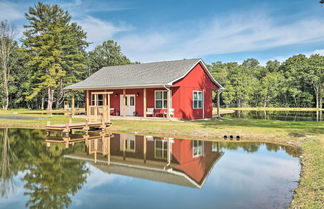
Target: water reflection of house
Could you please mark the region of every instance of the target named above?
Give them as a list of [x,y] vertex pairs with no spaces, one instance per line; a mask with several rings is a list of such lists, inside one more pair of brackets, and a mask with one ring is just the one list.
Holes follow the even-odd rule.
[[75,153],[66,155],[66,157],[84,160],[93,163],[93,165],[105,172],[127,176],[135,177],[185,186],[198,188],[202,187],[208,175],[216,161],[224,154],[219,149],[219,145],[209,141],[186,140],[167,138],[159,138],[148,136],[123,135],[115,134],[111,137],[99,137],[86,140],[87,152],[81,153]]

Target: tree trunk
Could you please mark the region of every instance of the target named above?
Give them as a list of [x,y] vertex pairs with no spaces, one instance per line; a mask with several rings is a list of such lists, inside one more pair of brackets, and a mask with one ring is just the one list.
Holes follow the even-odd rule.
[[320,100],[321,94],[320,96],[321,91],[320,86],[322,84],[316,84],[315,86],[314,84],[314,89],[316,100],[316,108],[320,108],[321,104],[320,105]]
[[9,94],[8,81],[10,73],[9,62],[10,64],[11,55],[14,48],[14,44],[13,37],[14,39],[15,30],[14,26],[10,25],[9,25],[7,21],[1,21],[0,24],[0,60],[3,73],[3,89],[5,96],[5,104],[3,105],[3,109],[7,110],[9,105]]
[[50,86],[48,89],[48,97],[47,110],[52,110],[53,103],[54,91]]
[[319,108],[319,95],[317,91],[316,94],[316,108]]
[[41,109],[44,110],[45,102],[45,97],[46,96],[42,95],[41,102]]
[[6,61],[4,59],[2,63],[3,73],[3,88],[5,95],[5,102],[3,106],[3,109],[7,110],[9,105],[9,98],[8,81],[8,66]]

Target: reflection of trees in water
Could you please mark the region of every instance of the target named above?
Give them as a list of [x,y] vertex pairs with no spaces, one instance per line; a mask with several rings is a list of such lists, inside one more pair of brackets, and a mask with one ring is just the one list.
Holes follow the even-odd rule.
[[34,208],[66,208],[70,205],[71,201],[70,195],[74,195],[82,186],[86,181],[86,175],[88,170],[84,162],[68,159],[61,156],[64,154],[64,146],[56,145],[50,147],[46,153],[43,146],[37,148],[44,151],[35,153],[32,157],[33,164],[28,167],[29,172],[22,178],[27,182],[24,187],[29,191],[24,194],[30,196],[29,200],[26,204],[27,207]]
[[[42,140],[43,136],[42,132],[37,130],[11,129],[5,129],[6,134],[0,137],[2,143],[0,146],[3,154],[3,145],[6,146],[5,154],[6,158],[1,157],[1,163],[6,161],[6,165],[10,165],[10,171],[5,173],[1,169],[1,181],[6,180],[12,181],[13,177],[20,171],[26,170],[26,173],[22,179],[25,183],[24,188],[27,189],[25,195],[31,196],[25,206],[31,208],[65,208],[69,206],[71,202],[71,195],[74,195],[82,186],[86,181],[86,175],[89,171],[84,162],[64,158],[63,155],[67,152],[64,147],[59,145],[46,148]],[[12,189],[7,185],[1,186],[1,188],[8,193]],[[5,138],[8,144],[3,143]],[[12,165],[18,165],[13,167]]]
[[259,150],[260,146],[265,145],[267,150],[276,152],[280,150],[283,150],[290,155],[294,157],[299,157],[301,154],[301,150],[302,149],[291,146],[286,146],[272,143],[252,142],[221,142],[221,147],[224,148],[231,150],[236,150],[240,148],[247,152],[256,152]]
[[14,182],[12,177],[16,174],[16,170],[13,166],[15,165],[16,157],[15,153],[10,149],[10,145],[8,133],[8,128],[6,128],[1,131],[0,140],[0,151],[1,155],[0,162],[0,195],[3,196],[7,196],[10,192],[14,190]]

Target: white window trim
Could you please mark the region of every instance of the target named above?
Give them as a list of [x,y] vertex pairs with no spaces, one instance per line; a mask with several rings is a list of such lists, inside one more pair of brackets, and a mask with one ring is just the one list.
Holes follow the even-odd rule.
[[[163,108],[157,108],[156,105],[156,92],[160,92],[159,91],[163,92],[167,92],[167,90],[154,90],[154,108],[156,109],[160,109],[164,110],[168,108],[167,107]],[[172,108],[172,90],[170,90],[171,96],[170,94],[171,99],[170,104],[171,107],[169,108]],[[162,102],[162,106],[163,106],[163,102]],[[163,101],[164,99],[161,100]],[[163,98],[163,94],[162,97]]]
[[[204,95],[203,91],[199,91],[195,90],[194,92],[193,90],[192,97],[192,108],[195,109],[203,109],[204,105]],[[194,96],[195,92],[201,92],[202,94],[202,101],[201,99],[202,103],[202,106],[199,108],[195,108],[194,105]]]
[[193,158],[200,157],[204,156],[204,143],[205,142],[201,141],[202,145],[202,153],[197,155],[194,154],[194,147],[195,149],[194,145],[194,141],[198,141],[197,142],[201,140],[193,140],[192,143],[192,152]]
[[[164,157],[164,153],[166,150],[166,152],[168,151],[168,147],[165,149],[164,146],[164,145],[168,143],[167,141],[163,140],[154,140],[154,158],[156,159],[160,159],[164,160],[162,159],[167,159],[168,152]],[[157,141],[161,141],[162,142],[162,146],[159,150],[161,151],[162,155],[162,157],[158,157],[157,154],[157,150],[158,150],[156,146],[157,142]]]
[[[92,94],[91,101],[91,105],[89,106],[95,106],[100,107],[104,106],[104,96],[101,94]],[[102,95],[103,99],[102,97],[102,105],[99,105],[99,95]]]
[[[127,135],[125,140],[122,139],[122,137],[120,137],[120,151],[131,152],[136,152],[136,138],[132,139],[134,138],[127,138]],[[134,149],[131,149],[130,146],[131,141],[134,141]],[[124,146],[125,146],[125,150],[124,151]],[[125,145],[124,144],[125,142]]]

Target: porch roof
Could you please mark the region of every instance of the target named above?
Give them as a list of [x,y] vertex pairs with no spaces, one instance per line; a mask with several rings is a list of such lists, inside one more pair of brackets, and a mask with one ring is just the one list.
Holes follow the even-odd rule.
[[176,81],[184,77],[200,62],[201,62],[207,73],[211,79],[215,84],[221,88],[223,88],[211,75],[207,68],[201,59],[197,58],[193,59],[188,59],[172,61],[155,62],[149,63],[124,65],[104,67],[86,79],[82,81],[72,85],[65,87],[65,89],[79,90],[100,89],[114,88],[137,87],[147,87],[170,86]]

